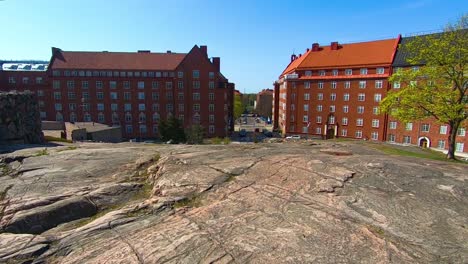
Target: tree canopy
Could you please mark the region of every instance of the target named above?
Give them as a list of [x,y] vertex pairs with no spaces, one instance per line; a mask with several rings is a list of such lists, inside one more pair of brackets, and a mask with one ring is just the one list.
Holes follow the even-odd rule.
[[391,90],[381,103],[381,109],[397,119],[406,122],[424,119],[432,117],[437,122],[450,125],[448,158],[454,159],[456,133],[461,124],[468,119],[468,86],[467,82],[468,70],[467,66],[468,56],[468,16],[464,14],[456,24],[448,25],[442,33],[419,36],[399,47],[407,56],[407,62],[413,66],[422,66],[396,70],[390,78],[391,83],[400,83],[402,89]]

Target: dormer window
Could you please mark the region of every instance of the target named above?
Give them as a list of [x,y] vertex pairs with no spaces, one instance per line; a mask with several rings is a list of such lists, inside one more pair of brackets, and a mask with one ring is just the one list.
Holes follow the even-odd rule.
[[367,72],[367,68],[361,68],[360,71],[361,76],[362,75],[366,75],[368,71]]

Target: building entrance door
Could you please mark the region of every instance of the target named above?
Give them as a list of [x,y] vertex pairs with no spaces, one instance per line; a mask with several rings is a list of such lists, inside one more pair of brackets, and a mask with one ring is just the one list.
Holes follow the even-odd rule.
[[423,148],[427,148],[428,147],[428,143],[427,139],[423,138],[420,140],[419,146]]
[[326,134],[326,139],[333,139],[335,135],[335,131],[334,128],[328,128]]

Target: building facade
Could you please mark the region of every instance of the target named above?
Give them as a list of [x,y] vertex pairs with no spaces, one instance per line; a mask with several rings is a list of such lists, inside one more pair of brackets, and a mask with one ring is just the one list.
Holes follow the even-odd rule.
[[[89,52],[63,51],[57,48],[52,48],[52,57],[47,69],[37,76],[25,71],[3,70],[4,89],[30,90],[36,93],[40,107],[42,104],[41,116],[43,120],[49,120],[69,122],[96,122],[113,126],[122,126],[123,138],[155,138],[159,137],[158,126],[159,122],[173,116],[181,120],[185,127],[200,125],[204,127],[207,136],[211,137],[215,136],[222,137],[229,135],[233,128],[233,98],[234,84],[229,82],[220,72],[220,57],[208,58],[207,47],[195,45],[188,53],[176,53],[169,51],[165,53],[154,53],[149,51],[127,52]],[[27,76],[36,82],[40,76],[43,82],[32,84],[19,84],[9,80],[22,80]]]
[[271,89],[264,89],[257,94],[255,112],[261,116],[271,118],[272,116],[272,110],[273,94],[273,90]]
[[[302,55],[292,55],[290,63],[274,84],[273,101],[273,122],[274,128],[281,130],[284,135],[295,134],[325,138],[339,137],[391,142],[395,143],[416,145],[444,150],[448,150],[448,140],[449,126],[445,124],[440,124],[431,119],[408,123],[402,123],[385,114],[381,114],[379,108],[380,101],[385,97],[388,91],[402,88],[399,83],[389,83],[388,78],[396,69],[412,67],[416,70],[425,65],[410,65],[406,60],[407,54],[397,49],[399,45],[411,41],[411,37],[399,38],[341,45],[334,41],[328,46],[322,47],[316,43]],[[468,138],[465,127],[461,127],[457,132],[456,152],[468,152]]]

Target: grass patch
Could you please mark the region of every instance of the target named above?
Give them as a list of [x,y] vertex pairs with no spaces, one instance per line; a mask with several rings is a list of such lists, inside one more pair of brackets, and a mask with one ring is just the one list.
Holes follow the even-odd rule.
[[48,142],[58,142],[73,143],[71,140],[68,140],[63,138],[59,138],[50,136],[44,136],[44,139]]
[[49,155],[47,148],[40,150],[36,152],[34,156],[38,157],[39,156]]
[[2,163],[0,165],[0,175],[6,175],[10,173],[11,171],[10,167],[6,164]]
[[218,145],[222,145],[220,144],[226,145],[231,143],[231,139],[227,137],[223,138],[216,137],[211,139],[210,138],[210,143],[213,144]]
[[190,207],[199,207],[203,204],[202,203],[201,195],[193,195],[189,197],[187,197],[176,202],[175,202],[173,207],[175,208]]
[[73,146],[69,146],[63,149],[58,150],[55,152],[60,152],[70,150],[75,150],[79,147]]
[[[442,161],[453,161],[446,158],[446,154],[436,151],[430,149],[426,149],[407,147],[407,149],[403,149],[403,146],[395,146],[380,144],[371,144],[372,147],[385,153],[391,155],[396,155],[401,156],[421,158]],[[460,162],[467,163],[460,160],[455,160],[455,162]]]
[[385,234],[385,231],[381,228],[376,226],[368,225],[367,224],[367,229],[374,234],[380,237],[380,238],[384,238]]

